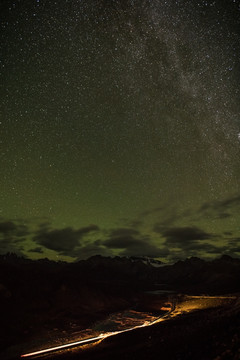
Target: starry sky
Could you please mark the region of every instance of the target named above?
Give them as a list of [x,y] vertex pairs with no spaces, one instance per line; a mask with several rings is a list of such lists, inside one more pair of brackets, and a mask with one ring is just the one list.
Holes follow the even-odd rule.
[[0,253],[13,252],[34,259],[45,258],[70,261],[87,258],[93,255],[150,256],[169,262],[192,256],[211,258],[225,254],[240,257],[240,38],[240,0],[234,0],[74,0],[5,0],[0,3],[1,38],[0,61]]

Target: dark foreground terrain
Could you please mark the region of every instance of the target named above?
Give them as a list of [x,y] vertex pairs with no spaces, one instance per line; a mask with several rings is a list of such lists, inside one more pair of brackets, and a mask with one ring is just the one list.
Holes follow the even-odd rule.
[[[220,259],[209,262],[194,258],[179,262],[171,266],[161,266],[135,258],[105,258],[98,256],[73,264],[57,263],[46,260],[34,261],[18,258],[13,255],[0,256],[0,299],[1,311],[0,344],[0,360],[19,359],[20,354],[40,349],[46,344],[76,341],[78,334],[87,329],[92,330],[96,324],[107,318],[113,313],[129,309],[159,315],[165,303],[176,302],[176,308],[169,319],[150,326],[106,338],[100,343],[51,354],[40,358],[55,359],[147,359],[240,359],[240,261],[226,256]],[[233,294],[236,298],[224,301],[214,300],[206,306],[204,298],[195,298],[193,307],[187,297],[178,295],[181,294],[218,296]],[[156,290],[164,290],[165,294],[156,294]]]
[[222,359],[227,360],[236,360],[240,359],[240,302],[238,298],[231,307],[225,306],[218,308],[193,311],[149,327],[135,330],[135,331],[107,338],[99,344],[81,349],[81,348],[69,350],[64,352],[46,357],[48,359],[62,360],[65,359],[77,360],[112,359],[168,359],[180,360],[187,359],[205,360],[210,359],[218,360]]

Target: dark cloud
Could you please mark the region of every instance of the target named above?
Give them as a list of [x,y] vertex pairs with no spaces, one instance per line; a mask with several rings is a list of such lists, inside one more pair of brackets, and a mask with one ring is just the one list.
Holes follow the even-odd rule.
[[203,251],[207,254],[212,254],[216,256],[222,255],[224,254],[232,256],[239,257],[240,249],[240,238],[233,238],[228,240],[226,245],[224,246],[215,246],[212,244],[199,244],[199,250]]
[[38,225],[39,231],[44,229],[44,230],[52,228],[51,227],[51,223],[46,221],[44,222],[43,222],[39,224]]
[[119,237],[110,238],[102,243],[108,248],[117,249],[124,249],[130,247],[136,246],[136,244],[138,244],[140,240],[137,239],[131,236],[117,236]]
[[167,242],[170,243],[179,243],[198,240],[205,240],[210,239],[214,236],[212,235],[207,233],[203,230],[197,227],[176,227],[163,230],[157,226],[155,226],[154,229],[155,232],[159,232],[163,237],[165,237]]
[[27,227],[26,227],[22,225],[18,226],[18,228],[15,234],[15,236],[20,237],[24,237],[30,234],[30,233]]
[[12,232],[15,232],[17,229],[17,225],[11,221],[4,221],[6,222],[1,222],[0,225],[0,233],[4,234],[8,234]]
[[194,241],[190,242],[187,242],[183,244],[181,244],[181,248],[185,250],[186,252],[193,251],[208,253],[215,254],[220,254],[224,251],[226,247],[216,246],[212,244],[200,241]]
[[236,195],[220,201],[216,201],[208,202],[203,204],[198,211],[198,213],[205,217],[211,216],[216,217],[221,219],[224,218],[232,216],[233,215],[229,212],[232,211],[236,211],[239,206],[240,208],[240,195],[238,194]]
[[232,249],[230,249],[226,251],[221,255],[227,255],[233,257],[231,258],[236,258],[240,259],[240,251],[235,251],[237,252],[230,250]]
[[39,230],[36,236],[35,235],[32,240],[44,247],[58,252],[63,255],[69,255],[76,247],[80,245],[79,241],[83,236],[88,234],[91,232],[98,231],[100,228],[96,225],[89,225],[88,227],[84,227],[76,230],[70,227],[62,229],[53,229],[55,230],[45,229]]
[[8,220],[1,218],[0,225],[0,252],[1,254],[8,253],[8,252],[15,253],[21,256],[23,256],[23,247],[21,244],[22,241],[26,239],[22,238],[30,233],[26,225],[24,225],[19,219],[18,221]]
[[150,210],[140,213],[139,218],[140,220],[152,215],[156,215],[161,218],[157,225],[162,228],[173,226],[176,222],[180,220],[184,217],[188,217],[190,213],[189,209],[183,213],[177,213],[175,209],[167,207],[161,206],[163,207],[157,207],[151,210]]
[[4,236],[11,236],[11,235],[19,237],[26,236],[29,232],[27,226],[24,225],[18,222],[14,222],[10,220],[6,220],[8,221],[1,221],[0,224],[0,235]]
[[[170,228],[162,230],[155,226],[155,231],[159,232],[165,239],[164,246],[171,250],[170,253],[170,258],[176,259],[176,257],[182,258],[192,256],[199,256],[199,254],[221,254],[223,249],[208,242],[214,238],[215,238],[215,235],[210,234],[201,229],[197,227],[178,227]],[[179,250],[181,250],[181,256],[179,256]]]
[[109,249],[115,250],[119,250],[119,254],[123,256],[143,256],[156,257],[165,256],[169,252],[166,248],[162,249],[158,247],[154,244],[149,236],[145,236],[141,235],[138,231],[134,229],[125,228],[115,229],[111,231],[108,240],[102,241],[102,245]]
[[139,235],[139,231],[135,229],[131,228],[116,228],[118,229],[114,229],[110,231],[110,236],[111,238],[116,237],[122,237],[126,236],[126,237],[130,236],[134,236]]
[[218,219],[223,219],[231,217],[232,215],[226,212],[222,212],[224,213],[219,213],[217,216]]
[[179,260],[183,260],[189,257],[211,258],[218,257],[226,253],[226,252],[230,250],[225,246],[216,246],[212,244],[207,243],[203,243],[200,241],[193,241],[195,242],[190,242],[179,245],[179,246],[178,250],[174,249],[171,249],[171,245],[170,247],[169,245],[170,251],[169,255],[167,260],[175,262]]
[[14,253],[20,256],[24,256],[23,253],[24,247],[21,245],[20,244],[18,245],[12,241],[11,242],[11,238],[0,239],[0,254],[13,253]]
[[42,231],[40,234],[36,235],[33,239],[35,242],[49,249],[54,250],[61,252],[71,250],[78,245],[78,241],[80,238],[76,231],[71,228],[64,228],[66,229],[58,230],[47,230],[46,232]]
[[[155,226],[154,230],[162,235],[165,239],[164,245],[170,249],[170,253],[167,259],[176,261],[178,259],[182,259],[186,258],[190,256],[194,256],[206,258],[211,258],[225,254],[234,254],[238,255],[240,248],[238,245],[240,239],[237,238],[233,239],[228,239],[228,243],[224,245],[220,245],[217,235],[209,233],[200,228],[193,226],[179,227],[175,227],[162,230],[162,227]],[[231,235],[231,232],[226,232],[225,235]]]
[[41,247],[38,247],[28,250],[28,252],[33,253],[38,253],[42,254],[43,252],[42,248]]
[[134,228],[136,228],[140,227],[144,224],[143,221],[137,219],[135,220],[129,221],[127,222],[127,226]]
[[78,230],[77,231],[78,234],[82,237],[82,236],[91,232],[98,231],[100,230],[98,226],[93,224],[90,225],[86,227],[81,228]]
[[234,246],[236,247],[232,247],[225,249],[225,253],[229,252],[233,253],[237,254],[235,253],[240,253],[240,246]]
[[223,252],[221,253],[234,257],[240,257],[240,238],[238,237],[236,238],[234,238],[228,239],[227,244],[223,250]]
[[70,255],[77,258],[77,260],[87,259],[92,256],[97,255],[108,256],[112,256],[114,255],[111,249],[105,247],[101,245],[100,246],[99,240],[98,242],[94,242],[93,244],[90,243],[80,248],[76,248],[74,252]]
[[218,206],[225,209],[228,208],[234,207],[236,206],[240,206],[240,195],[238,194],[234,196],[226,199],[219,202],[218,201]]
[[204,203],[198,210],[188,209],[180,213],[176,213],[173,209],[169,209],[157,208],[141,214],[147,216],[158,211],[161,212],[161,220],[156,223],[153,230],[158,233],[162,233],[163,230],[174,226],[180,221],[178,220],[189,221],[191,218],[191,222],[195,221],[199,221],[201,219],[209,219],[209,218],[221,220],[227,219],[233,216],[236,211],[240,210],[240,196],[239,194],[220,201],[213,201]]
[[233,238],[233,241],[238,242],[239,242],[240,245],[240,237],[235,237],[237,238]]
[[139,240],[130,246],[124,249],[120,254],[124,256],[145,256],[154,258],[161,257],[165,257],[169,255],[170,254],[170,250],[166,247],[159,248],[153,244],[149,243],[148,242]]
[[230,246],[232,246],[236,247],[234,246],[240,246],[240,238],[238,237],[234,238],[232,238],[228,239],[228,246],[232,247]]

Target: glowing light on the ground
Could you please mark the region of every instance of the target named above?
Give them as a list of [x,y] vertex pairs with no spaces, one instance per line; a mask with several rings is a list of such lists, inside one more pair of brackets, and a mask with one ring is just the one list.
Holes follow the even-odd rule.
[[45,349],[30,353],[22,355],[20,356],[23,357],[29,357],[42,354],[49,352],[50,352],[67,348],[78,345],[82,345],[87,343],[99,340],[107,336],[102,334],[97,337],[90,338],[82,340],[75,342],[62,345],[50,348]]
[[[236,296],[209,296],[205,295],[199,296],[190,296],[186,295],[184,296],[187,301],[180,304],[175,304],[175,301],[165,305],[171,305],[171,309],[163,307],[161,309],[168,310],[167,313],[160,317],[158,317],[151,321],[145,321],[143,324],[122,330],[113,332],[107,332],[98,336],[81,340],[74,342],[37,351],[21,355],[22,358],[31,357],[56,351],[76,346],[94,342],[94,343],[105,338],[119,334],[132,331],[141,328],[153,325],[157,323],[165,320],[168,318],[174,317],[180,315],[184,312],[192,311],[201,308],[201,303],[196,302],[191,304],[191,300],[193,301],[198,299],[203,300],[212,300],[216,299],[221,300],[232,299],[232,300],[236,299]],[[209,307],[209,303],[208,305],[205,307]]]
[[43,354],[60,350],[72,347],[79,345],[83,345],[89,343],[98,341],[108,337],[127,332],[148,326],[150,326],[158,322],[163,321],[165,316],[167,315],[165,315],[160,318],[158,318],[151,322],[147,321],[140,325],[134,326],[134,327],[123,330],[113,332],[109,332],[104,334],[100,334],[99,336],[86,339],[75,342],[70,343],[50,348],[48,348],[34,352],[29,353],[21,355],[22,358],[31,357]]

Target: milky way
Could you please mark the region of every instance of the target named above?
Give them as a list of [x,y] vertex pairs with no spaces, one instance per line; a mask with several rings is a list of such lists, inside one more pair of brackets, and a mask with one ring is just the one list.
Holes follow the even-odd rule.
[[240,2],[236,0],[214,1],[173,1],[141,0],[109,1],[85,0],[79,1],[18,0],[4,2],[0,5],[1,23],[0,89],[1,93],[0,148],[0,252],[13,251],[32,258],[48,257],[52,259],[72,260],[98,254],[109,255],[152,256],[171,261],[188,256],[214,257],[223,253],[240,256],[240,229],[239,220],[240,194],[240,88],[239,84],[240,46]]

